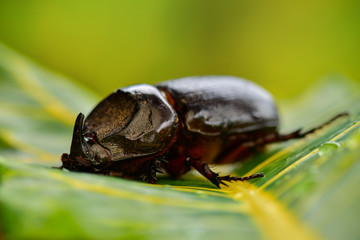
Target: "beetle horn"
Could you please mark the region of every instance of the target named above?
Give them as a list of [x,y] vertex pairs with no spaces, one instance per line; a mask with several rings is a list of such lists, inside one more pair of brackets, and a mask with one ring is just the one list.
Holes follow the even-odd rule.
[[76,119],[74,127],[72,142],[70,150],[70,157],[82,156],[85,157],[86,155],[84,149],[85,149],[85,145],[83,135],[83,130],[84,114],[80,113],[79,114]]

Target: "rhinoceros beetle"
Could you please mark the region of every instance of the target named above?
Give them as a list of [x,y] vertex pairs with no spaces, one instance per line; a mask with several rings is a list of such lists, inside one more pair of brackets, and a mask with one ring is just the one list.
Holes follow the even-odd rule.
[[69,170],[118,176],[130,179],[142,179],[150,183],[156,183],[156,173],[164,170],[172,177],[179,178],[193,167],[217,187],[221,184],[227,185],[224,181],[242,181],[264,176],[262,172],[248,177],[220,176],[209,168],[208,164],[221,164],[239,161],[251,153],[252,148],[260,149],[270,143],[285,141],[290,139],[301,138],[309,134],[346,113],[339,114],[329,121],[318,127],[305,132],[297,131],[287,134],[278,133],[279,118],[277,110],[271,95],[261,87],[249,81],[240,78],[228,76],[203,76],[201,77],[190,77],[166,81],[153,86],[144,84],[127,87],[116,90],[98,104],[84,121],[84,116],[81,112],[77,117],[74,128],[70,154],[64,153],[61,158],[63,164],[61,167]]

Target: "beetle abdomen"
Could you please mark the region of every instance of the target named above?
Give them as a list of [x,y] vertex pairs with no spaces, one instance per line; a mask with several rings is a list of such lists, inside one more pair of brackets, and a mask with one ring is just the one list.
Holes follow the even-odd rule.
[[201,77],[190,77],[167,81],[156,85],[160,89],[169,93],[173,99],[175,109],[188,131],[195,132],[205,135],[216,135],[225,134],[229,135],[255,131],[267,128],[277,128],[278,124],[278,112],[271,96],[268,92],[259,86],[249,81],[240,78],[228,76],[203,76]]

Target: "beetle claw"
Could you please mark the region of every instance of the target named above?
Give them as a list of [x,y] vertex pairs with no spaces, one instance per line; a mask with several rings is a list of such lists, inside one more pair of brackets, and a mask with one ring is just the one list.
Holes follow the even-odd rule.
[[[219,180],[219,183],[224,185],[228,187],[228,183],[227,185],[223,180]],[[221,187],[219,186],[218,186],[219,188]]]

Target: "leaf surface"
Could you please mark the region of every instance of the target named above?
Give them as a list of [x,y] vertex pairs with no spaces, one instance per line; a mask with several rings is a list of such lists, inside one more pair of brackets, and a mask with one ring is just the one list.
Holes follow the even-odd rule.
[[[357,189],[360,178],[360,171],[359,88],[355,83],[338,76],[332,76],[317,83],[301,96],[279,103],[283,122],[280,131],[286,133],[301,127],[305,130],[319,125],[343,110],[351,113],[351,118],[342,118],[305,138],[271,145],[263,152],[232,167],[233,174],[246,175],[264,171],[265,177],[248,183],[243,182],[233,183],[221,189],[216,189],[203,178],[195,174],[190,174],[179,180],[172,180],[162,176],[156,186],[107,176],[61,171],[50,167],[60,165],[60,155],[69,150],[74,120],[78,112],[88,113],[101,97],[59,75],[51,72],[16,53],[5,46],[0,45],[0,179],[0,220],[2,233],[6,239],[185,239],[353,239],[359,238],[358,224],[360,193]],[[224,173],[229,169],[219,166],[212,166]]]

